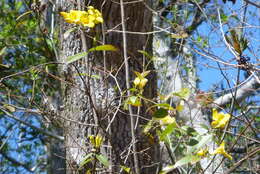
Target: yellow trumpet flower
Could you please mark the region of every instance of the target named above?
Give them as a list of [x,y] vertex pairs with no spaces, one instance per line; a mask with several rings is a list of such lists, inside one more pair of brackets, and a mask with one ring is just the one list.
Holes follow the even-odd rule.
[[143,89],[146,84],[148,81],[148,79],[140,77],[136,77],[133,83],[135,83],[133,84],[141,89]]
[[215,109],[213,109],[213,122],[211,124],[213,128],[218,128],[223,129],[228,122],[231,116],[229,115],[231,114],[217,113],[219,112]]
[[78,24],[92,28],[96,25],[94,24],[103,23],[103,19],[102,15],[98,10],[91,6],[89,6],[87,11],[72,10],[71,9],[69,13],[65,12],[60,12],[64,19],[67,23]]
[[89,138],[92,145],[96,148],[100,148],[103,142],[103,137],[101,135],[93,136],[95,135],[90,135]]
[[218,148],[213,152],[213,155],[220,154],[226,157],[226,158],[230,158],[228,159],[232,160],[232,156],[228,154],[225,150],[225,144],[223,141]]
[[135,73],[137,77],[135,79],[133,83],[134,83],[135,87],[138,87],[139,89],[143,89],[148,81],[147,77],[146,79],[145,77],[151,72],[149,71],[145,71],[141,73],[135,71],[134,73]]

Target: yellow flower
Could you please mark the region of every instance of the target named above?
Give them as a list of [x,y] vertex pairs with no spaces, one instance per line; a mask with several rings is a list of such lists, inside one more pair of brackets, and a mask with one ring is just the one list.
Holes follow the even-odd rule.
[[134,84],[135,86],[141,88],[139,89],[143,89],[146,84],[148,81],[149,80],[143,77],[136,77],[134,81]]
[[70,13],[62,12],[59,13],[64,17],[64,20],[68,23],[73,23],[73,22],[70,17]]
[[157,122],[160,122],[158,123],[162,126],[171,125],[169,124],[174,124],[175,127],[178,127],[177,123],[175,118],[170,116],[171,115],[168,115],[162,118],[157,118],[153,117],[153,120]]
[[215,109],[213,109],[213,122],[211,124],[213,128],[219,128],[223,129],[228,122],[231,116],[229,115],[231,114],[217,113],[219,112]]
[[103,23],[103,19],[102,15],[98,10],[91,6],[89,6],[87,11],[72,10],[71,9],[69,13],[64,12],[60,12],[60,13],[64,18],[64,20],[68,23],[78,24],[92,28],[96,25],[94,24]]
[[88,8],[88,12],[87,10],[89,17],[93,18],[90,20],[96,24],[101,23],[103,23],[103,19],[101,14],[96,8],[95,10],[93,6],[89,6]]
[[177,124],[176,121],[176,119],[175,118],[168,115],[164,117],[165,118],[160,119],[161,123],[161,125],[176,124]]
[[103,137],[99,135],[95,136],[94,135],[90,135],[89,138],[92,145],[96,148],[100,148],[103,142]]
[[133,83],[134,83],[135,87],[138,87],[139,89],[143,89],[146,84],[148,81],[147,77],[146,79],[145,77],[151,72],[149,71],[145,71],[141,73],[140,73],[136,71],[133,73],[135,73],[137,77],[135,79]]
[[81,11],[71,10],[70,13],[70,17],[73,22],[73,23],[77,24],[81,24],[81,20],[83,17],[84,16],[88,15],[87,14],[85,11]]
[[99,17],[96,17],[95,23],[98,24],[99,23],[103,23],[103,19],[102,16],[97,16]]
[[208,147],[207,147],[203,149],[200,149],[196,154],[201,157],[205,157],[208,153]]
[[225,144],[223,141],[218,148],[213,152],[213,155],[218,154],[220,154],[226,157],[226,158],[230,158],[228,159],[232,160],[232,156],[228,154],[225,150]]
[[93,20],[90,19],[92,18],[87,17],[89,18],[82,18],[81,21],[83,26],[86,26],[92,28],[95,26],[95,22],[94,24]]

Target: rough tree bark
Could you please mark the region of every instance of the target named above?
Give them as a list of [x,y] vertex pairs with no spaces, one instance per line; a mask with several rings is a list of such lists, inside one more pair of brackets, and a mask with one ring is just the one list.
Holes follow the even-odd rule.
[[[89,135],[102,134],[106,139],[105,143],[106,147],[102,148],[102,152],[109,157],[112,167],[109,172],[119,172],[119,166],[124,165],[133,168],[133,153],[130,149],[132,148],[132,143],[137,143],[137,153],[142,174],[154,172],[156,167],[157,146],[149,143],[141,133],[141,125],[147,123],[143,119],[135,117],[138,126],[135,130],[136,136],[136,142],[131,142],[130,126],[130,117],[126,110],[122,112],[120,105],[125,98],[120,97],[120,92],[125,91],[125,74],[123,66],[122,41],[122,33],[118,32],[110,31],[110,29],[121,30],[121,19],[120,4],[116,1],[104,1],[100,0],[87,2],[80,1],[76,2],[61,0],[57,2],[63,12],[72,9],[85,9],[86,5],[91,5],[102,11],[104,19],[103,27],[98,26],[88,31],[82,29],[72,33],[65,39],[63,34],[73,26],[62,21],[60,24],[61,42],[60,55],[60,62],[64,62],[67,57],[84,51],[96,45],[105,44],[111,44],[119,48],[119,52],[107,53],[94,53],[77,62],[72,65],[64,65],[59,68],[67,83],[62,83],[62,96],[64,108],[59,114],[62,120],[66,120],[61,124],[64,130],[67,166],[66,173],[77,173],[77,167],[87,153],[91,152],[91,147],[88,143],[87,139]],[[125,22],[127,31],[139,31],[144,32],[152,30],[152,13],[141,3],[125,4]],[[130,72],[132,75],[131,80],[133,80],[133,70],[142,72],[143,68],[147,61],[137,50],[144,50],[151,53],[151,37],[148,35],[141,35],[137,37],[127,34],[127,48],[129,59]],[[152,98],[156,93],[156,79],[154,73],[150,73],[148,77],[149,81],[148,87],[145,91],[145,96]],[[151,116],[145,112],[145,106],[137,113],[144,118],[150,118]],[[97,75],[101,78],[92,78],[91,75]],[[151,63],[148,70],[153,70],[153,66]],[[150,0],[145,3],[150,4]],[[92,39],[95,37],[97,42]]]

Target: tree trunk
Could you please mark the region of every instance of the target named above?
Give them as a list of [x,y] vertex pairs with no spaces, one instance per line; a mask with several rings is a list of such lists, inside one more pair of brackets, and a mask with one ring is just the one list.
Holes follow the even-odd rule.
[[[126,89],[125,80],[125,70],[123,65],[122,40],[122,33],[113,31],[110,29],[121,30],[121,17],[120,4],[115,1],[105,1],[97,0],[90,4],[102,12],[104,19],[104,23],[101,29],[100,25],[88,31],[82,29],[72,33],[65,39],[63,34],[73,26],[61,20],[60,29],[61,37],[60,62],[64,62],[67,57],[78,53],[100,44],[111,44],[120,49],[116,52],[108,52],[104,53],[96,52],[70,65],[64,65],[59,68],[66,82],[62,83],[62,94],[64,109],[60,112],[60,116],[63,121],[66,149],[67,173],[77,173],[78,168],[80,163],[86,155],[90,153],[92,148],[89,143],[87,136],[101,134],[106,140],[101,150],[103,154],[109,158],[112,168],[104,170],[106,171],[118,173],[121,165],[133,168],[133,159],[132,144],[136,143],[137,147],[137,154],[139,161],[140,170],[142,174],[155,172],[157,155],[157,146],[149,143],[141,132],[141,126],[147,122],[144,118],[152,118],[149,114],[145,113],[146,107],[142,107],[139,112],[136,108],[134,111],[136,115],[134,120],[137,125],[135,129],[136,142],[132,143],[130,117],[127,111],[121,109],[126,96],[122,97],[123,93]],[[144,50],[151,53],[151,37],[148,35],[140,35],[134,38],[132,34],[127,34],[127,49],[129,57],[129,64],[131,79],[133,81],[133,71],[142,72],[147,61],[137,50]],[[146,9],[143,3],[135,3],[133,4],[125,4],[125,22],[127,31],[137,31],[146,32],[152,30],[152,15],[150,11]],[[153,98],[156,94],[156,79],[154,74],[150,73],[148,77],[149,81],[144,95],[149,98]],[[62,11],[68,11],[71,9],[80,9],[84,10],[87,4],[75,4],[71,1],[58,1]],[[153,65],[149,64],[149,70],[153,70]],[[93,75],[98,75],[98,78],[94,78]],[[96,37],[97,43],[92,39]],[[151,5],[148,0],[146,4]],[[87,168],[93,167],[93,164]]]

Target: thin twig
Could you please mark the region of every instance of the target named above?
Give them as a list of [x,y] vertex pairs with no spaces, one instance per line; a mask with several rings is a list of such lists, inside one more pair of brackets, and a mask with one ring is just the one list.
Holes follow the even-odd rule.
[[250,4],[258,8],[260,8],[260,4],[255,4],[257,3],[247,0],[243,0],[246,2],[249,4]]
[[41,133],[42,133],[50,137],[57,139],[61,141],[64,141],[64,137],[57,135],[56,135],[52,132],[50,132],[41,128],[39,128],[24,121],[18,118],[10,113],[3,108],[1,106],[0,108],[5,114],[5,116],[13,119],[27,126],[40,132]]
[[[125,72],[126,78],[125,76],[127,91],[127,95],[130,96],[131,94],[129,90],[130,88],[129,76],[130,78],[129,72],[129,68],[127,56],[127,46],[126,35],[125,31],[126,31],[125,23],[124,18],[125,20],[124,13],[124,9],[123,0],[120,0],[121,18],[122,25],[122,29],[123,33],[122,32],[123,42],[123,52],[125,68]],[[134,164],[135,172],[136,174],[140,174],[139,166],[138,161],[138,157],[136,153],[136,140],[134,126],[134,120],[132,106],[130,105],[128,105],[130,117],[131,127],[131,132],[133,147]]]
[[248,153],[248,155],[243,158],[233,165],[233,167],[232,167],[226,172],[223,174],[229,174],[239,167],[241,164],[251,157],[260,152],[260,147],[258,147],[254,149]]

